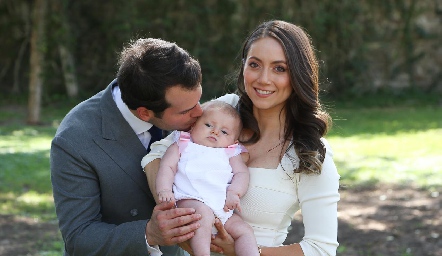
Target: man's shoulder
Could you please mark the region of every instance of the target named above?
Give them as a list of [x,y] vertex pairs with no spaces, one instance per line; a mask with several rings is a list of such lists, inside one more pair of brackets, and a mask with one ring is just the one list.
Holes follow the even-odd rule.
[[103,91],[90,98],[78,104],[68,112],[61,122],[57,130],[56,136],[61,134],[68,135],[71,133],[81,134],[82,133],[90,133],[94,131],[90,130],[97,125],[97,122],[101,121],[101,114],[100,102],[102,97]]

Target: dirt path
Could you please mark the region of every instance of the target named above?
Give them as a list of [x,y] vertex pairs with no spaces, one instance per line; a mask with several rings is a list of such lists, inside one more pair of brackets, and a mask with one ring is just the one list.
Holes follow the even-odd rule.
[[[339,204],[339,228],[338,237],[340,244],[338,255],[353,256],[397,255],[402,256],[442,256],[442,195],[436,192],[431,193],[427,191],[419,190],[409,187],[380,186],[376,188],[366,189],[341,189],[341,200]],[[0,255],[37,255],[37,251],[41,249],[43,245],[58,238],[58,231],[55,223],[41,223],[29,218],[0,215]],[[287,242],[299,241],[303,233],[301,216],[297,215],[293,223]]]
[[[341,200],[339,204],[339,223],[338,240],[340,244],[338,255],[365,255],[369,256],[380,255],[391,256],[395,255],[406,256],[412,255],[417,256],[425,256],[429,255],[442,256],[442,196],[435,192],[430,192],[407,187],[382,186],[371,189],[341,189]],[[299,240],[302,236],[303,230],[296,231],[296,227],[302,226],[299,215],[293,223],[289,238],[290,242]]]

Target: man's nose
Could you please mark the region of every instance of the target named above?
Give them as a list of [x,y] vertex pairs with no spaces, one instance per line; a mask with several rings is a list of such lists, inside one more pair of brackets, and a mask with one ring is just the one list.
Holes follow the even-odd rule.
[[198,103],[192,111],[191,113],[191,117],[200,117],[202,115],[203,111],[199,103]]

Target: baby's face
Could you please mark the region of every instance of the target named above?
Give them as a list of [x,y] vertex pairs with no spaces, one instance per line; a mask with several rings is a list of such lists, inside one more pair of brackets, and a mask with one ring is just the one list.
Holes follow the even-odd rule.
[[228,146],[236,143],[239,135],[239,121],[233,117],[221,111],[209,109],[204,111],[202,116],[198,119],[190,132],[193,142],[205,146],[210,147],[214,147],[219,148]]

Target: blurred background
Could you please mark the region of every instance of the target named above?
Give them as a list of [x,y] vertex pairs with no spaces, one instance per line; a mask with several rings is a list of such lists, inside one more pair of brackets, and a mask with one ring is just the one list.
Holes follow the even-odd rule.
[[327,94],[334,97],[344,97],[390,92],[397,94],[422,92],[429,94],[442,93],[442,0],[369,0],[357,1],[347,0],[339,1],[255,0],[155,1],[151,0],[99,1],[35,0],[1,0],[0,5],[0,87],[2,97],[39,93],[40,89],[29,90],[29,88],[41,87],[42,105],[66,97],[89,97],[106,86],[115,76],[117,69],[117,54],[129,40],[144,37],[155,37],[175,42],[188,51],[200,61],[203,71],[204,98],[209,98],[221,95],[225,90],[234,88],[226,78],[234,69],[239,62],[238,55],[243,41],[253,28],[263,21],[271,19],[282,19],[302,26],[311,36],[321,63],[322,85]]
[[[334,119],[334,126],[328,137],[334,149],[342,186],[340,210],[339,255],[442,255],[441,225],[442,145],[442,0],[343,0],[339,1],[321,0],[311,1],[289,0],[178,0],[174,1],[140,0],[75,1],[61,0],[0,0],[0,255],[60,255],[62,244],[54,211],[49,176],[49,152],[50,142],[60,121],[70,108],[106,87],[116,74],[118,54],[129,41],[143,37],[153,37],[175,42],[200,61],[203,72],[203,101],[234,91],[233,73],[240,62],[239,55],[243,40],[261,22],[272,19],[280,19],[300,25],[310,34],[320,62],[321,97]],[[287,242],[299,241],[303,232],[299,215],[295,220]]]

